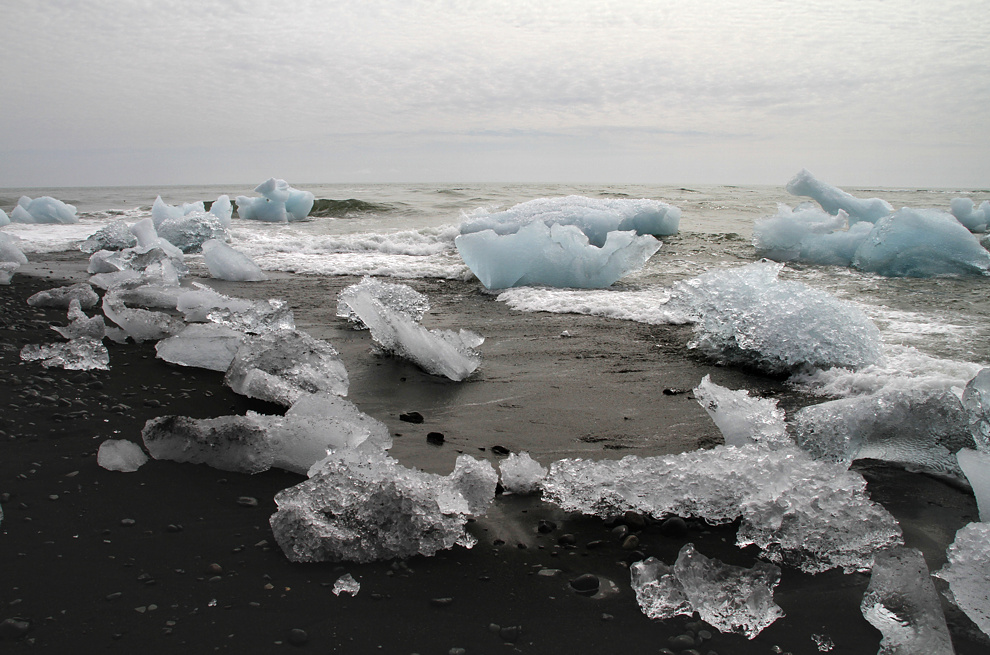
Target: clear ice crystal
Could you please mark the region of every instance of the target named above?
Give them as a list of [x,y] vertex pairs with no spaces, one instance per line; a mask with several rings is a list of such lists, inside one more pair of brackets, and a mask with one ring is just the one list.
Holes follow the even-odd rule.
[[332,590],[335,596],[340,596],[340,594],[345,593],[352,597],[355,596],[359,593],[361,585],[351,574],[347,573],[338,578],[335,582]]
[[959,450],[956,456],[959,466],[973,489],[980,515],[981,521],[990,521],[990,452],[978,451],[965,448]]
[[722,434],[726,445],[741,446],[754,443],[763,443],[768,445],[781,444],[790,445],[791,441],[787,434],[784,411],[778,408],[776,400],[750,397],[746,390],[735,391],[716,385],[707,374],[694,392],[695,398],[711,417]]
[[59,287],[38,292],[27,298],[28,305],[35,307],[48,307],[68,309],[71,302],[76,299],[82,309],[90,309],[96,306],[100,300],[99,295],[93,290],[92,286],[86,283],[80,283],[71,285]]
[[156,345],[156,356],[165,361],[183,366],[202,368],[222,372],[226,372],[246,335],[223,325],[209,323],[189,325],[175,335],[159,341]]
[[137,240],[125,220],[115,220],[93,234],[80,244],[81,251],[91,254],[101,250],[110,251],[117,251],[136,246]]
[[248,334],[259,335],[289,330],[295,330],[294,315],[286,302],[279,299],[271,299],[259,301],[243,301],[239,299],[230,299],[219,306],[212,305],[216,300],[207,301],[198,311],[206,311],[207,320],[217,323]]
[[358,285],[353,285],[342,290],[338,295],[336,315],[355,324],[356,329],[368,329],[348,304],[348,299],[361,292],[366,292],[389,310],[406,315],[413,321],[420,321],[430,307],[428,298],[407,285],[383,282],[374,279],[370,277],[364,277]]
[[547,469],[534,459],[526,452],[510,453],[508,457],[499,464],[500,474],[502,486],[506,492],[518,494],[530,494],[538,492],[542,481],[547,474]]
[[69,323],[66,327],[52,326],[52,329],[59,333],[63,338],[70,340],[80,338],[85,338],[100,341],[106,336],[106,327],[103,315],[98,315],[90,318],[83,312],[78,299],[72,299],[69,305],[67,316]]
[[985,452],[990,452],[990,368],[983,368],[967,385],[963,393],[962,400],[963,407],[967,410],[971,434],[978,450]]
[[20,247],[20,238],[5,232],[0,232],[0,262],[9,263],[13,263],[21,265],[28,263],[28,259]]
[[264,428],[249,416],[228,416],[211,419],[195,419],[187,417],[169,415],[148,420],[141,433],[145,447],[154,459],[206,464],[221,470],[251,474],[258,473],[269,469],[274,461],[275,453]]
[[118,296],[112,291],[108,291],[103,298],[102,307],[104,315],[123,330],[136,342],[155,341],[162,339],[177,333],[184,328],[182,321],[165,313],[137,308],[128,308]]
[[223,280],[249,282],[263,281],[268,279],[260,267],[248,256],[217,239],[210,239],[201,244],[205,262],[212,277]]
[[956,534],[954,541],[947,550],[947,564],[934,575],[948,582],[949,588],[946,596],[974,622],[984,634],[990,636],[990,565],[990,523],[982,522],[974,522],[963,527]]
[[[184,314],[184,320],[191,323],[195,322],[204,323],[210,320],[207,316],[212,312],[217,312],[221,310],[229,310],[232,315],[250,310],[258,302],[271,306],[266,301],[254,301],[226,296],[201,283],[192,282],[193,290],[183,290],[176,299],[176,309]],[[294,325],[286,325],[287,328],[294,328]]]
[[48,344],[44,345],[32,344],[25,345],[20,352],[21,361],[39,361],[46,368],[60,368],[68,370],[109,370],[109,353],[101,341],[83,337],[72,339],[66,343]]
[[99,466],[107,470],[125,472],[135,472],[148,461],[148,457],[140,446],[128,440],[116,439],[108,439],[100,444],[97,455],[97,462]]
[[185,253],[193,253],[202,250],[203,244],[212,239],[229,242],[231,238],[229,232],[222,219],[212,213],[195,211],[184,215],[180,218],[170,217],[157,226],[159,236],[167,240]]

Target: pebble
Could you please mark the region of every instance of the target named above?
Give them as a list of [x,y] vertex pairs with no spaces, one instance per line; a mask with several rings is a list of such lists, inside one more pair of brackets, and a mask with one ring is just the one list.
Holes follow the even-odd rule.
[[256,498],[247,496],[242,496],[237,499],[237,504],[246,507],[254,507],[258,506],[259,502]]
[[450,597],[442,597],[438,598],[434,598],[430,599],[430,604],[435,607],[444,607],[448,606],[452,604],[454,599]]
[[600,582],[597,576],[593,574],[588,573],[579,576],[571,580],[569,584],[576,591],[583,594],[593,594],[597,592],[600,586]]
[[215,574],[219,574],[223,572],[223,568],[217,563],[210,563],[207,568],[207,572]]
[[305,645],[309,639],[307,632],[301,629],[296,628],[290,630],[288,634],[288,640],[290,644],[297,646]]
[[500,445],[496,445],[491,447],[491,452],[496,455],[503,456],[508,456],[511,452],[509,448]]
[[681,517],[672,517],[667,519],[660,525],[660,533],[667,537],[676,538],[682,537],[686,535],[688,530],[686,522]]
[[629,534],[629,530],[628,526],[624,525],[620,525],[615,527],[611,530],[612,534],[617,538],[617,540],[621,541]]
[[639,546],[640,542],[638,537],[633,534],[626,536],[621,545],[621,548],[625,550],[636,550]]
[[558,539],[558,544],[562,546],[572,546],[577,543],[577,539],[575,535],[568,533],[561,535]]
[[399,419],[402,421],[416,424],[420,424],[424,422],[424,417],[418,412],[413,411],[405,413],[399,415]]
[[444,434],[439,432],[429,432],[426,438],[428,443],[439,446],[443,444],[445,440]]
[[135,525],[136,521],[133,519],[127,518],[123,518],[125,519],[121,519],[120,524],[121,526],[128,527]]
[[696,645],[694,638],[686,634],[682,634],[669,638],[668,642],[672,650],[678,651],[691,648]]
[[540,520],[537,529],[539,533],[543,534],[547,534],[552,532],[556,530],[558,526],[554,522],[547,520]]
[[522,630],[522,626],[507,626],[499,629],[499,636],[506,642],[513,643],[521,636]]
[[19,617],[8,618],[0,622],[0,639],[18,639],[27,633],[30,629],[30,622]]

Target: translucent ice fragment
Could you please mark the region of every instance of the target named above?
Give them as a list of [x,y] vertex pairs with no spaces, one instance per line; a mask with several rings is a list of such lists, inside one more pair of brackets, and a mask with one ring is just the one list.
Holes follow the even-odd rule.
[[[255,301],[238,298],[233,298],[220,293],[203,284],[194,282],[192,290],[183,290],[176,299],[176,308],[184,314],[184,319],[188,322],[205,322],[209,321],[208,315],[212,312],[225,309],[235,313],[247,311],[255,305]],[[267,305],[264,301],[259,301]]]
[[70,303],[67,315],[70,324],[64,327],[52,326],[52,329],[59,333],[62,337],[70,340],[85,337],[99,342],[106,336],[106,326],[102,314],[91,318],[83,312],[78,299],[73,299]]
[[818,202],[824,210],[831,214],[837,214],[841,209],[849,215],[849,222],[866,221],[872,223],[889,214],[893,211],[892,206],[884,200],[877,198],[863,200],[817,179],[808,171],[804,169],[793,177],[786,185],[786,190],[793,195],[809,197]]
[[249,334],[263,334],[285,330],[294,330],[295,326],[293,313],[285,301],[276,299],[250,302],[245,306],[241,299],[228,299],[232,302],[227,302],[219,307],[211,307],[206,316],[207,320],[239,330]]
[[94,307],[99,303],[100,299],[90,284],[84,283],[60,287],[37,292],[27,299],[28,304],[35,307],[51,307],[68,309],[73,300],[77,300],[82,309],[89,309]]
[[0,262],[0,285],[9,285],[14,274],[20,266],[20,264],[12,262]]
[[520,494],[530,494],[539,491],[541,483],[547,473],[547,469],[525,452],[520,453],[511,453],[499,466],[502,485],[506,492]]
[[102,306],[104,315],[122,329],[135,341],[140,343],[149,340],[156,341],[178,333],[183,327],[181,320],[161,312],[128,308],[111,290],[104,295]]
[[205,261],[212,277],[219,279],[235,281],[262,281],[268,278],[258,265],[245,254],[230,247],[216,239],[210,239],[201,244]]
[[990,221],[990,201],[983,201],[977,209],[973,200],[966,198],[953,198],[950,203],[950,210],[952,215],[962,224],[972,232],[985,232]]
[[948,599],[961,609],[986,635],[990,635],[990,565],[990,523],[980,522],[967,525],[957,532],[954,541],[947,550],[947,564],[934,575],[949,583]]
[[694,610],[686,595],[673,567],[654,557],[633,563],[630,567],[631,585],[640,608],[646,616],[652,619],[668,619],[680,615],[692,615]]
[[124,220],[117,220],[105,226],[93,234],[80,244],[80,250],[91,254],[100,250],[117,251],[136,246],[138,241]]
[[973,377],[966,386],[962,398],[962,403],[968,415],[970,430],[977,449],[984,452],[990,452],[990,368],[984,368]]
[[360,590],[360,584],[350,573],[340,576],[335,582],[332,590],[335,596],[345,593],[352,597],[357,595]]
[[695,397],[712,418],[722,434],[726,445],[740,446],[753,443],[778,444],[791,444],[785,425],[785,413],[777,407],[777,400],[752,398],[746,390],[733,391],[712,383],[707,374],[694,392]]
[[20,239],[13,235],[8,234],[4,232],[0,232],[0,262],[6,262],[19,264],[23,265],[29,262],[19,245]]
[[84,337],[79,337],[64,343],[42,345],[32,344],[25,345],[20,352],[20,356],[23,361],[40,361],[45,368],[57,367],[69,370],[109,370],[109,354],[102,342]]
[[243,196],[237,196],[236,200],[238,215],[243,219],[271,222],[285,222],[306,219],[313,206],[315,198],[311,192],[294,189],[284,180],[271,178],[255,188],[255,192],[261,193],[262,197],[254,198]]
[[57,199],[47,196],[32,199],[23,195],[9,217],[12,222],[43,224],[73,224],[78,222],[75,206],[63,202]]
[[337,307],[337,316],[348,320],[356,324],[356,328],[363,329],[367,328],[353,310],[348,306],[348,299],[361,292],[366,292],[389,310],[404,314],[414,321],[420,321],[429,309],[429,301],[427,297],[413,289],[408,285],[382,282],[366,276],[357,284],[346,288],[338,294]]
[[958,463],[974,492],[979,509],[981,521],[990,522],[990,453],[965,448],[958,451],[956,455]]
[[222,219],[212,213],[196,211],[185,215],[180,218],[171,218],[167,219],[157,226],[159,236],[167,240],[185,253],[199,252],[205,242],[212,239],[223,241],[230,241],[230,234]]
[[148,457],[140,446],[129,440],[107,439],[100,445],[97,456],[97,462],[100,467],[111,471],[130,472],[137,471],[142,465],[148,461]]
[[854,223],[847,230],[848,215],[842,210],[835,216],[815,207],[803,205],[793,209],[784,204],[780,204],[776,216],[758,220],[754,225],[753,243],[758,256],[778,261],[797,261],[809,264],[850,266],[856,250],[871,231],[872,224],[865,222]]
[[156,344],[156,356],[165,361],[175,364],[223,372],[227,371],[238,349],[245,338],[245,334],[222,325],[214,324],[192,324],[173,336],[163,339]]
[[196,419],[178,416],[163,416],[148,421],[142,431],[142,436],[145,447],[154,459],[206,464],[217,469],[251,474],[268,470],[273,464],[275,453],[263,427],[250,417],[240,416],[228,416],[211,419]]

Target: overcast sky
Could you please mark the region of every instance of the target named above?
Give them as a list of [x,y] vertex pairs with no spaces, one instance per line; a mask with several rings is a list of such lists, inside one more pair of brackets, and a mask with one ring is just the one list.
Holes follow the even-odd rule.
[[0,186],[252,183],[274,176],[297,182],[617,182],[783,184],[803,166],[834,185],[990,188],[990,42],[986,1],[752,0],[371,0],[294,2],[290,0],[0,0]]

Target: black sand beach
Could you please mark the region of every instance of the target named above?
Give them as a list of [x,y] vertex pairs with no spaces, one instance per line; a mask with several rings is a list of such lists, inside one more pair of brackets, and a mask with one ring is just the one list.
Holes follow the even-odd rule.
[[[881,635],[863,619],[858,606],[870,576],[834,572],[813,576],[785,568],[774,598],[787,614],[752,640],[719,632],[688,617],[658,623],[641,614],[629,585],[628,563],[650,555],[671,563],[684,543],[731,564],[752,566],[756,552],[734,546],[735,525],[712,527],[690,520],[682,532],[635,516],[615,524],[561,512],[535,498],[500,495],[487,516],[470,524],[479,545],[399,562],[371,564],[292,564],[281,554],[268,525],[275,493],[303,479],[278,469],[252,476],[222,472],[204,466],[152,461],[133,474],[110,472],[96,465],[96,450],[107,437],[139,442],[145,421],[168,413],[202,418],[255,411],[280,414],[280,408],[240,397],[222,385],[222,374],[173,366],[155,358],[154,344],[110,344],[111,371],[71,372],[19,361],[21,346],[61,339],[49,326],[66,324],[64,311],[32,309],[24,300],[36,291],[85,279],[85,257],[79,252],[37,256],[0,291],[0,444],[0,491],[4,514],[0,537],[0,617],[4,647],[12,652],[277,652],[279,648],[338,653],[579,653],[664,652],[751,654],[820,652],[813,635],[828,635],[835,653],[874,654]],[[585,316],[521,313],[509,309],[475,283],[417,279],[408,283],[429,296],[433,306],[424,326],[471,329],[485,336],[482,368],[466,382],[456,383],[426,375],[408,363],[372,355],[370,337],[335,317],[337,291],[358,279],[275,275],[267,282],[249,284],[202,280],[225,294],[250,298],[283,298],[292,307],[298,328],[337,347],[350,375],[350,401],[388,425],[395,438],[391,454],[405,465],[447,474],[459,452],[498,462],[504,449],[529,452],[544,465],[563,457],[600,458],[673,453],[721,444],[721,435],[690,392],[707,373],[717,384],[777,397],[786,410],[808,402],[777,380],[712,365],[685,352],[690,327],[654,327]],[[907,544],[922,550],[932,571],[939,568],[957,529],[978,517],[972,495],[932,478],[865,461],[856,466],[870,482],[870,493],[900,520]],[[944,603],[957,654],[986,653],[990,644],[961,613]],[[599,578],[599,593],[585,596],[572,590],[569,581],[589,572]],[[348,572],[362,584],[356,597],[332,594],[333,582]],[[398,418],[411,410],[424,416],[420,425]],[[442,446],[426,441],[429,431],[444,434]],[[637,536],[638,544],[622,543],[626,531]]]

